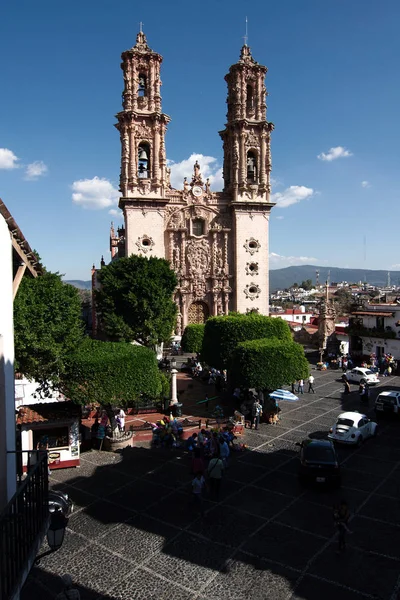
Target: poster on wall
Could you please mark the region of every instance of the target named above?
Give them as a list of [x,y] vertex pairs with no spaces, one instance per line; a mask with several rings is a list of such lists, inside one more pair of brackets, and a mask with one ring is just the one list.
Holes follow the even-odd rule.
[[74,457],[78,457],[79,455],[79,447],[77,446],[71,446],[71,456]]
[[[74,447],[78,449],[76,456],[79,454],[79,425],[77,420],[76,420],[71,424],[70,429],[70,434],[69,439],[70,437],[71,454]],[[74,456],[74,454],[71,455]]]

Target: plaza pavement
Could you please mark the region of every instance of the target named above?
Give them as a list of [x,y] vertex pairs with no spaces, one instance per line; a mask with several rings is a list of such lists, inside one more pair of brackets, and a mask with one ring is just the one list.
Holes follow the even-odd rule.
[[[324,437],[340,411],[351,409],[366,410],[359,403],[356,385],[351,396],[342,397],[341,372],[314,372],[316,395],[305,393],[297,404],[281,403],[283,420],[276,426],[263,424],[258,431],[246,431],[246,441],[253,450],[234,455],[224,479],[220,503],[206,502],[206,516],[202,519],[188,505],[191,479],[188,459],[180,452],[133,447],[121,455],[93,452],[82,455],[82,468],[54,471],[50,481],[53,487],[67,490],[76,505],[69,522],[64,544],[58,552],[45,558],[33,569],[22,593],[21,600],[51,600],[60,589],[60,575],[69,572],[80,591],[82,600],[202,600],[264,600],[378,599],[396,600],[400,599],[400,422],[386,422],[380,426],[380,434],[358,449],[340,448],[344,483],[338,492],[299,487],[297,479],[297,442],[309,436]],[[342,498],[347,500],[352,514],[346,554],[338,555],[331,506]],[[400,387],[400,377],[381,378],[381,384],[372,390],[369,409],[380,390]]]

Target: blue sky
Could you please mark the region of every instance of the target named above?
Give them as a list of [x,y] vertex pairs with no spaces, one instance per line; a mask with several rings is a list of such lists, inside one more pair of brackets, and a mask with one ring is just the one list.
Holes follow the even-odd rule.
[[246,5],[235,0],[204,0],[201,4],[178,1],[129,2],[125,0],[72,0],[65,2],[20,0],[3,4],[0,22],[1,89],[0,98],[0,194],[33,248],[37,248],[47,268],[64,273],[68,279],[89,279],[92,262],[98,265],[102,254],[109,259],[108,238],[111,219],[120,224],[120,217],[108,214],[116,209],[120,150],[114,115],[120,110],[123,81],[119,54],[133,45],[141,20],[150,46],[164,57],[162,76],[163,111],[172,117],[166,140],[167,157],[175,163],[175,179],[191,174],[192,154],[200,155],[202,171],[214,176],[214,190],[218,189],[223,150],[218,133],[225,125],[226,89],[224,78],[231,64],[237,61],[243,40],[245,16],[249,19],[249,44],[256,60],[267,66],[268,119],[276,124],[272,142],[274,197],[278,204],[272,211],[270,226],[271,267],[305,264],[391,269],[400,269],[398,248],[399,208],[399,153],[400,121],[398,115],[400,95],[398,25],[400,21],[399,0],[284,0],[256,0]]

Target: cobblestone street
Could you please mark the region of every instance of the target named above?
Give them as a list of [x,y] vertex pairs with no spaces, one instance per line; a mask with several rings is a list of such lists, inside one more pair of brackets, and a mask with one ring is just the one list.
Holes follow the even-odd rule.
[[[69,573],[80,591],[82,600],[196,600],[259,600],[270,598],[275,600],[376,599],[398,600],[400,587],[400,435],[400,423],[383,421],[377,438],[367,441],[359,448],[339,448],[343,472],[343,486],[337,491],[300,487],[297,480],[298,450],[294,443],[308,437],[323,437],[344,409],[366,411],[359,403],[357,386],[352,386],[353,393],[343,399],[339,371],[314,372],[316,395],[305,393],[296,404],[281,402],[281,421],[277,426],[262,424],[257,432],[247,430],[245,440],[252,450],[234,455],[224,478],[220,503],[206,501],[206,513],[203,519],[190,506],[190,462],[183,453],[160,449],[132,448],[120,455],[93,451],[82,455],[81,468],[55,471],[51,477],[51,486],[69,492],[75,506],[62,548],[56,553],[45,558],[33,569],[22,594],[22,600],[51,600],[61,588],[60,575]],[[347,552],[336,555],[337,543],[332,516],[332,505],[343,498],[349,503],[351,518]],[[400,377],[382,377],[379,385],[371,390],[370,411],[378,391],[400,386]]]

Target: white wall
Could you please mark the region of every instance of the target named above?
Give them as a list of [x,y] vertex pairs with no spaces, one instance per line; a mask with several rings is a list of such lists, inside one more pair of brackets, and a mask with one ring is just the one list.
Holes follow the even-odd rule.
[[[138,254],[142,256],[149,257],[153,256],[159,258],[165,258],[164,227],[164,211],[160,209],[154,209],[144,208],[142,212],[136,208],[130,208],[128,205],[125,209],[126,216],[125,220],[126,232],[126,256],[133,254]],[[147,236],[152,239],[154,245],[148,247],[146,253],[137,246],[138,238],[142,238],[143,236]]]
[[14,343],[13,320],[13,279],[12,246],[8,227],[4,219],[0,215],[0,345],[0,510],[16,492],[16,459],[15,454],[6,454],[15,450],[16,446],[15,400],[14,395]]

